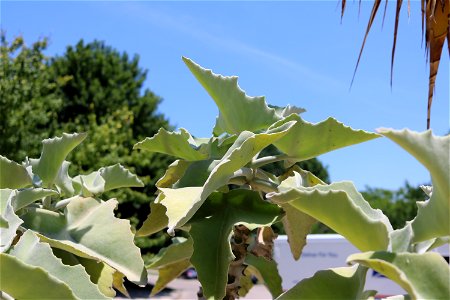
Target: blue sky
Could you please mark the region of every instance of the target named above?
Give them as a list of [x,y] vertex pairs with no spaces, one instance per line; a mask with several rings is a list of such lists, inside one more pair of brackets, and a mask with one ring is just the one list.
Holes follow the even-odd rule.
[[[164,99],[159,109],[174,125],[188,129],[193,135],[206,137],[210,135],[218,111],[213,102],[183,64],[180,56],[187,56],[203,66],[223,75],[239,75],[239,86],[252,96],[265,95],[268,103],[281,106],[291,104],[305,108],[304,119],[311,122],[318,122],[332,116],[349,126],[372,131],[379,127],[408,128],[419,131],[425,131],[428,72],[421,34],[420,1],[411,1],[411,17],[407,16],[406,3],[401,16],[394,69],[393,88],[390,87],[390,61],[395,4],[390,1],[383,29],[381,23],[382,11],[378,17],[369,36],[353,86],[349,89],[355,65],[373,1],[363,1],[359,18],[357,1],[349,1],[342,24],[340,18],[340,3],[336,1],[296,1],[274,2],[238,1],[157,2],[153,1],[125,2],[113,1],[35,1],[31,2],[1,1],[1,26],[9,39],[22,34],[29,45],[38,38],[47,37],[51,40],[47,55],[62,55],[67,45],[73,45],[81,39],[89,42],[95,39],[102,40],[120,51],[140,55],[140,66],[149,70],[145,85]],[[360,145],[335,151],[319,157],[329,169],[332,180],[353,180],[360,190],[367,185],[393,189],[400,187],[406,180],[415,185],[430,181],[427,171],[405,152],[387,139],[381,138]],[[449,56],[444,50],[432,111],[432,128],[435,134],[444,135],[449,129]]]

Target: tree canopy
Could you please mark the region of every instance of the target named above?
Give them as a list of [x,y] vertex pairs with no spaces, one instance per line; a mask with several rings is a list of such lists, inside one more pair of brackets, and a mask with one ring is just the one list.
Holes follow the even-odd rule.
[[86,43],[82,40],[74,46],[68,46],[64,54],[50,58],[44,55],[47,45],[47,40],[40,40],[28,48],[20,36],[9,43],[2,33],[0,86],[2,94],[0,102],[0,131],[3,137],[0,142],[0,154],[16,161],[22,161],[27,153],[32,158],[39,156],[42,139],[59,135],[63,132],[88,132],[88,137],[83,144],[74,151],[68,159],[73,163],[68,171],[72,174],[91,172],[103,166],[121,163],[137,174],[146,183],[144,188],[129,188],[114,192],[108,192],[107,197],[119,199],[118,215],[123,218],[129,218],[134,226],[138,226],[139,222],[145,219],[149,212],[149,204],[154,198],[156,180],[164,174],[165,169],[172,159],[165,155],[142,153],[132,149],[134,144],[145,137],[155,134],[160,127],[171,128],[167,119],[156,110],[161,99],[148,89],[142,88],[148,72],[139,66],[139,56],[130,57],[125,53],[120,53],[103,42],[97,41]]
[[0,141],[0,153],[15,161],[22,161],[26,155],[36,156],[40,154],[41,141],[51,135],[57,124],[57,115],[62,102],[58,95],[58,88],[66,82],[67,78],[50,75],[47,64],[49,60],[43,53],[47,46],[47,40],[37,41],[27,48],[22,37],[18,37],[9,44],[4,33],[2,33],[0,51],[0,89],[1,93],[0,102],[0,133],[2,137]]

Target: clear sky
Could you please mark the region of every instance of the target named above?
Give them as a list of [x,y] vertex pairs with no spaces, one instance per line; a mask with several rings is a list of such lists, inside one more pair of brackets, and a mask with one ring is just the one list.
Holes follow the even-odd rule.
[[[208,2],[176,2],[48,1],[1,1],[1,28],[6,31],[9,40],[18,35],[23,35],[28,45],[42,37],[51,38],[47,55],[62,55],[67,45],[75,45],[81,38],[88,42],[98,39],[119,50],[140,55],[140,66],[150,71],[145,86],[164,99],[159,109],[174,125],[188,129],[195,136],[209,137],[218,111],[213,102],[184,65],[180,56],[187,56],[203,66],[223,75],[239,75],[239,85],[251,96],[265,95],[268,103],[281,106],[291,104],[305,108],[304,119],[311,122],[318,122],[332,116],[352,127],[373,131],[378,127],[407,128],[419,131],[425,130],[428,83],[428,66],[425,61],[425,49],[422,45],[420,1],[411,1],[411,17],[407,16],[406,3],[401,16],[394,69],[394,77],[392,91],[390,85],[390,59],[393,36],[395,4],[390,1],[383,29],[381,11],[370,33],[353,86],[349,89],[355,65],[373,1],[363,1],[359,18],[357,1],[349,1],[342,24],[340,18],[340,2],[334,1],[302,1],[270,2],[240,1]],[[335,151],[318,158],[329,168],[332,181],[353,180],[360,190],[367,186],[397,189],[407,180],[414,185],[431,181],[427,171],[404,151],[384,137],[360,145]],[[447,134],[449,130],[449,58],[445,44],[432,111],[432,127],[435,134]]]

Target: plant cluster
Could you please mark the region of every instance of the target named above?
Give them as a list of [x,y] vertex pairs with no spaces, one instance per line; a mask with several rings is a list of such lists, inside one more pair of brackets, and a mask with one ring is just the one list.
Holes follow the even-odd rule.
[[[12,160],[20,162],[27,156],[36,158],[40,153],[40,143],[43,139],[54,136],[59,136],[64,132],[89,132],[89,136],[70,155],[71,166],[69,171],[71,175],[96,171],[101,167],[118,163],[125,165],[143,181],[146,186],[138,188],[124,188],[106,192],[106,198],[116,198],[119,202],[116,213],[119,217],[129,219],[134,228],[140,226],[148,214],[149,204],[154,198],[156,180],[163,175],[166,168],[171,162],[171,158],[161,154],[145,155],[131,149],[134,144],[148,135],[155,134],[160,127],[170,128],[170,124],[163,114],[156,111],[162,99],[144,87],[144,82],[147,78],[147,72],[139,64],[139,57],[120,52],[100,41],[87,42],[79,41],[75,46],[68,46],[60,56],[46,56],[47,40],[43,39],[28,45],[20,36],[8,42],[5,34],[1,32],[0,61],[0,134],[0,154]],[[148,252],[157,252],[161,246],[170,241],[165,234],[157,233],[163,239],[136,239],[144,254]]]
[[[0,156],[0,225],[1,235],[0,272],[12,276],[3,276],[0,285],[1,292],[16,298],[64,298],[101,299],[115,296],[114,288],[126,293],[122,283],[124,277],[138,284],[146,284],[146,269],[158,269],[159,276],[151,294],[157,293],[189,267],[195,267],[201,286],[199,299],[235,299],[246,294],[252,286],[251,275],[262,279],[275,299],[371,299],[377,292],[364,290],[366,273],[370,268],[398,283],[408,293],[397,298],[428,299],[449,299],[450,270],[448,264],[438,253],[430,252],[433,248],[449,242],[450,231],[449,158],[450,136],[436,137],[429,131],[418,133],[407,130],[379,129],[378,133],[352,129],[332,118],[316,124],[305,121],[300,115],[304,110],[297,107],[276,107],[267,105],[264,98],[247,96],[238,86],[236,77],[221,76],[201,67],[188,58],[182,58],[189,69],[217,104],[220,112],[210,138],[196,138],[183,128],[178,132],[170,132],[162,128],[152,138],[146,138],[133,147],[144,152],[156,152],[177,157],[156,184],[158,193],[155,201],[150,204],[151,212],[135,236],[145,237],[165,229],[174,237],[170,246],[164,248],[145,266],[138,249],[133,242],[134,235],[128,222],[115,217],[113,211],[118,202],[114,198],[104,202],[99,197],[102,193],[118,188],[144,185],[139,179],[120,165],[105,167],[86,175],[69,177],[67,155],[85,138],[85,134],[65,134],[61,137],[42,141],[44,145],[40,159],[28,159],[20,165]],[[402,228],[395,230],[381,210],[372,208],[351,182],[326,183],[311,173],[300,168],[296,163],[341,148],[370,140],[381,136],[389,138],[418,159],[431,173],[432,187],[422,187],[430,199],[418,203],[417,215]],[[292,255],[299,260],[308,233],[317,222],[321,222],[350,241],[360,252],[346,258],[350,266],[319,271],[313,277],[302,280],[290,290],[283,292],[276,262],[272,259],[273,243],[276,236],[271,226],[281,223],[288,237]],[[274,175],[267,166],[282,161],[287,171]],[[275,147],[279,154],[267,155],[266,147]],[[181,231],[183,237],[174,235]]]
[[79,175],[72,178],[68,175],[69,162],[65,160],[68,154],[86,138],[86,134],[63,134],[62,137],[44,140],[40,159],[26,159],[21,165],[0,155],[0,272],[2,276],[0,283],[0,298],[31,299],[109,299],[116,295],[114,288],[127,294],[123,284],[124,277],[137,284],[143,285],[147,283],[147,275],[139,248],[134,243],[134,234],[131,229],[129,221],[114,217],[114,210],[118,204],[117,199],[101,200],[100,195],[105,192],[119,188],[144,186],[142,181],[119,164],[105,167],[86,175]]
[[[184,128],[175,133],[163,130],[135,145],[137,149],[168,154],[178,158],[157,183],[159,193],[155,202],[151,204],[151,213],[137,235],[144,236],[165,228],[172,234],[177,230],[188,231],[189,239],[175,239],[174,243],[160,253],[148,267],[159,269],[159,278],[153,293],[157,292],[168,282],[192,265],[197,271],[201,286],[200,297],[210,299],[233,299],[246,294],[251,285],[250,276],[255,274],[264,280],[273,297],[279,299],[366,299],[374,296],[377,291],[364,291],[364,285],[367,269],[371,268],[398,283],[414,299],[447,299],[449,295],[449,267],[443,257],[428,250],[447,242],[450,234],[449,213],[449,136],[437,137],[430,132],[417,133],[406,130],[379,129],[378,133],[355,130],[331,118],[316,124],[306,122],[299,114],[304,110],[296,107],[275,107],[267,105],[264,98],[247,96],[238,86],[236,77],[221,76],[201,67],[189,59],[183,58],[186,65],[216,103],[220,111],[211,138],[193,138]],[[423,187],[430,199],[418,203],[417,216],[400,229],[395,229],[381,210],[372,208],[351,182],[338,182],[327,184],[294,164],[336,149],[370,140],[382,136],[389,138],[416,157],[431,173],[433,187]],[[283,294],[276,264],[272,259],[273,241],[276,237],[270,226],[278,222],[283,223],[294,259],[299,259],[308,234],[315,222],[321,222],[343,236],[362,252],[348,256],[347,262],[353,266],[320,271]],[[282,160],[288,171],[278,176],[263,170],[264,166]],[[272,144],[281,154],[268,156],[261,154],[264,149]]]

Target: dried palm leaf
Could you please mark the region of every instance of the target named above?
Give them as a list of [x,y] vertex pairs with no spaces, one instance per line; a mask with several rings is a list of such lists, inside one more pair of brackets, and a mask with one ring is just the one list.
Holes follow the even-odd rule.
[[[427,111],[427,129],[430,129],[430,118],[432,101],[436,78],[442,53],[442,49],[446,39],[449,49],[450,56],[450,5],[449,0],[421,0],[422,24],[422,36],[425,35],[427,58],[427,62],[429,58],[430,65],[429,82],[428,102]],[[371,14],[368,22],[366,31],[352,79],[352,85],[359,64],[366,40],[382,0],[374,0]],[[394,36],[391,59],[391,75],[390,82],[392,87],[393,70],[399,19],[403,0],[397,0],[394,30]],[[346,1],[342,0],[341,18],[345,10]],[[383,18],[383,24],[386,13],[387,0],[386,0]],[[408,0],[408,17],[410,14],[410,0]],[[360,0],[358,5],[362,4]],[[426,30],[424,35],[424,26]]]

